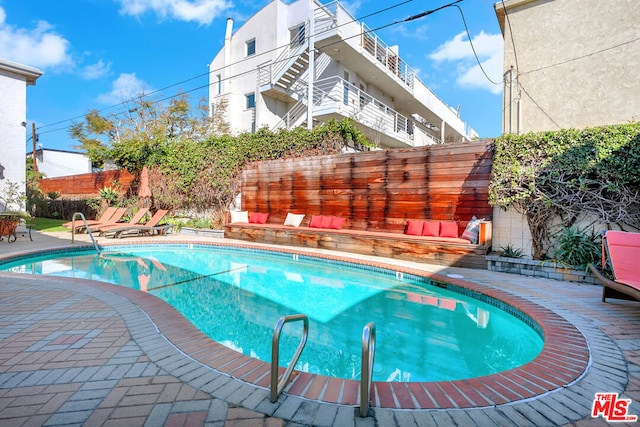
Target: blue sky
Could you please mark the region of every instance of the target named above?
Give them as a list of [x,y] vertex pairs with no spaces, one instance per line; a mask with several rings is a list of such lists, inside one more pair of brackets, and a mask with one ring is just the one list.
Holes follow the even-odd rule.
[[[207,95],[207,65],[222,47],[227,17],[232,17],[236,29],[251,16],[267,4],[269,0],[28,0],[0,0],[0,57],[41,69],[45,73],[27,91],[27,116],[29,137],[32,122],[36,124],[41,144],[46,148],[72,150],[77,142],[68,137],[68,127],[91,109],[118,112],[120,103],[144,92],[166,97],[187,91],[193,101]],[[484,138],[500,135],[502,84],[503,41],[491,0],[464,0],[458,3],[464,15],[476,53],[488,77],[482,72],[473,54],[461,15],[457,8],[449,7],[422,18],[402,23],[405,18],[442,6],[450,1],[418,0],[351,0],[341,2],[390,46],[398,45],[401,57],[416,71],[421,79],[449,106],[460,109],[460,116]],[[33,147],[29,141],[27,151]]]

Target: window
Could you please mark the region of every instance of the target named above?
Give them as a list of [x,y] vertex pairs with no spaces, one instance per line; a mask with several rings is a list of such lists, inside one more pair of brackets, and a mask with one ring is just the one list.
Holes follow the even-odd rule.
[[255,93],[245,94],[246,102],[246,109],[250,109],[255,108]]
[[297,26],[290,29],[290,44],[292,48],[299,45],[303,45],[305,42],[305,24],[301,24]]
[[253,39],[246,42],[246,54],[247,58],[249,56],[255,55],[256,51],[256,41],[257,40]]
[[217,94],[220,95],[222,90],[222,85],[221,74],[217,74],[216,76],[217,84]]

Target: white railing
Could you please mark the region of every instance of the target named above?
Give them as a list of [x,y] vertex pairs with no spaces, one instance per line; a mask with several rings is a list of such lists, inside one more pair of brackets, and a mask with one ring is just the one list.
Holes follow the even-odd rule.
[[362,30],[361,45],[365,51],[397,77],[407,86],[413,91],[414,85],[415,73],[411,67],[396,53],[389,48],[376,34],[362,22]]
[[[315,82],[314,89],[314,111],[325,109],[339,110],[343,114],[375,130],[402,141],[409,145],[415,145],[414,139],[415,125],[414,121],[398,112],[381,101],[361,90],[356,86],[337,76]],[[439,143],[438,139],[428,134],[424,134],[435,143]]]
[[[313,102],[314,115],[319,115],[325,112],[336,112],[341,115],[351,118],[378,132],[385,134],[412,146],[416,145],[414,140],[415,122],[411,119],[403,115],[384,103],[361,90],[356,86],[337,76],[319,80],[314,83]],[[301,91],[301,98],[287,113],[279,123],[272,127],[274,131],[281,128],[290,128],[300,125],[306,117],[307,101],[303,91]],[[438,139],[425,132],[425,138],[429,139],[434,143],[441,143]]]
[[293,36],[291,41],[278,56],[275,60],[262,64],[258,66],[258,85],[261,86],[267,84],[273,83],[285,72],[285,68],[291,65],[292,60],[294,61],[308,49],[308,43],[307,41],[308,21],[298,32],[295,36]]

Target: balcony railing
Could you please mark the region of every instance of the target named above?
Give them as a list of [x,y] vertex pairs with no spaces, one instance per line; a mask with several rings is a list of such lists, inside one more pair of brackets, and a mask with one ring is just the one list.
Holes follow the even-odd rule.
[[[332,77],[315,82],[314,89],[314,111],[321,111],[326,108],[338,111],[343,115],[351,118],[378,132],[388,135],[409,145],[414,146],[415,124],[413,120],[401,114],[381,101],[361,90],[356,86],[339,77]],[[424,134],[435,143],[439,143],[438,139],[428,134]]]
[[414,85],[415,73],[411,67],[382,41],[376,34],[362,22],[362,29],[361,44],[365,51],[397,77],[407,86],[413,91]]

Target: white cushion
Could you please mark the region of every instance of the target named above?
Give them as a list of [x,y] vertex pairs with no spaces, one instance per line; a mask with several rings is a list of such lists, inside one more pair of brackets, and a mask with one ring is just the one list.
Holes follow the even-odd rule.
[[248,211],[231,211],[231,219],[230,223],[247,223],[249,222]]
[[299,227],[305,215],[303,214],[296,214],[288,213],[283,225],[288,226]]

